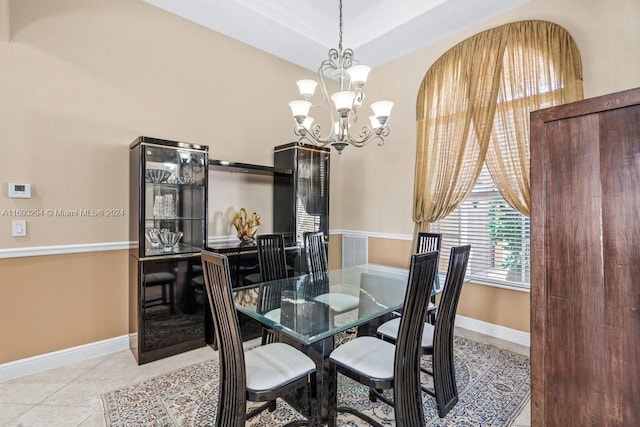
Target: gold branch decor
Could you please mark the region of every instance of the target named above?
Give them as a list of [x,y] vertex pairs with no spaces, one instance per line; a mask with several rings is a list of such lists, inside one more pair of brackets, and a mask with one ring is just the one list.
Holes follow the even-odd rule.
[[237,231],[237,237],[244,243],[252,241],[255,237],[255,235],[260,225],[260,217],[254,211],[249,219],[246,208],[241,208],[239,212],[235,213],[232,223]]

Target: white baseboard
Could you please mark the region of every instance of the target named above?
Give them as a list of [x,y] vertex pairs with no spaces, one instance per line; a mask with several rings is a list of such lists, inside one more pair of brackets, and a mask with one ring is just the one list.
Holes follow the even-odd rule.
[[[0,382],[71,364],[83,361],[92,358],[131,348],[131,344],[135,345],[137,338],[137,334],[130,334],[49,353],[2,364],[0,364]],[[456,326],[525,346],[530,347],[530,334],[513,329],[458,315],[456,319]]]
[[530,334],[528,333],[498,325],[463,316],[457,315],[455,323],[456,326],[473,331],[525,346],[530,347]]
[[119,351],[129,348],[129,335],[124,335],[118,337],[74,347],[10,362],[4,364],[0,364],[0,382],[63,366]]

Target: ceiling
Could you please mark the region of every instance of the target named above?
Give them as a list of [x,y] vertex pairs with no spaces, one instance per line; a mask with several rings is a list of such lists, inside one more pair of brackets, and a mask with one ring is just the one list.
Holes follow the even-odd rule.
[[[338,46],[339,19],[338,0],[143,0],[146,2],[308,69],[315,71],[330,49]],[[343,48],[353,48],[357,62],[374,67],[383,64],[470,26],[476,24],[528,1],[523,0],[343,0]]]

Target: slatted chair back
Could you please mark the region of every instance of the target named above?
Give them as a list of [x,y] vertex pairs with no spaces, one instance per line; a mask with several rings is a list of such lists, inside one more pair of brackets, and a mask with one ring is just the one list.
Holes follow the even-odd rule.
[[262,282],[282,279],[287,277],[287,270],[285,249],[284,242],[284,236],[281,234],[263,234],[257,236],[256,240],[259,264]]
[[305,285],[305,295],[310,298],[313,298],[325,293],[329,292],[330,288],[330,277],[327,271],[322,272],[315,272],[307,275],[307,279]]
[[466,245],[451,248],[449,263],[444,290],[438,308],[435,326],[433,348],[433,366],[434,386],[439,415],[442,418],[458,401],[458,395],[456,383],[453,350],[453,342],[455,318],[459,299],[466,272],[471,246]]
[[411,426],[424,425],[420,378],[420,358],[422,354],[421,341],[424,322],[437,268],[438,253],[433,251],[412,255],[407,289],[404,302],[404,309],[399,328],[395,351],[394,378],[394,407],[396,424],[400,426]]
[[415,252],[417,254],[425,252],[436,251],[440,252],[441,248],[442,240],[442,233],[432,233],[422,232],[418,234]]
[[[438,251],[438,269],[439,267],[440,256],[442,241],[442,233],[434,233],[422,232],[417,235],[415,253],[418,253],[434,251]],[[435,322],[436,304],[435,296],[432,296],[430,300],[432,304],[432,308],[429,314],[428,321],[433,324]],[[436,289],[440,289],[440,279],[437,270],[436,274],[435,283]]]
[[319,231],[320,232],[305,232],[304,235],[305,252],[307,265],[307,269],[309,273],[317,273],[326,272],[328,269],[328,263],[325,244],[325,237],[323,232]]
[[256,311],[260,314],[264,314],[281,306],[282,292],[284,286],[279,286],[271,284],[263,285],[265,284],[260,284],[258,291],[258,296],[257,300]]
[[238,319],[233,300],[228,260],[226,256],[202,250],[202,259],[204,283],[213,319],[213,323],[216,341],[218,345],[219,363],[219,394],[215,425],[219,427],[241,427],[245,425],[246,415],[246,375],[244,354]]

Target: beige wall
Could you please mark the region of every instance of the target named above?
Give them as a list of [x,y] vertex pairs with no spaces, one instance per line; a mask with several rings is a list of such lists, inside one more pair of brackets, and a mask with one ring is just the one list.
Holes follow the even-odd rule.
[[[0,208],[80,209],[85,208],[128,208],[128,146],[139,134],[209,145],[212,158],[268,165],[273,165],[273,146],[293,141],[292,127],[288,101],[297,97],[295,80],[308,73],[291,64],[139,1],[131,0],[58,0],[43,2],[39,0],[10,1],[11,37],[10,43],[0,43],[0,115],[3,119],[0,150]],[[5,232],[0,233],[0,247],[6,248],[128,240],[127,218],[77,218],[47,217],[47,215],[28,218],[29,237],[16,239]],[[29,200],[7,199],[6,182],[31,182],[34,196]],[[9,230],[11,217],[0,215],[0,230]]]
[[[584,90],[586,98],[640,86],[640,3],[636,0],[614,0],[607,2],[596,0],[531,0],[522,6],[393,61],[372,71],[367,86],[367,99],[392,99],[395,103],[390,122],[391,133],[383,147],[369,146],[356,153],[346,151],[342,156],[342,228],[348,230],[407,235],[413,234],[412,212],[415,153],[415,104],[420,83],[430,65],[449,49],[461,41],[481,31],[509,22],[530,19],[539,19],[552,21],[566,28],[574,38],[581,52],[584,72]],[[480,320],[523,331],[529,332],[529,294],[486,286],[465,286],[458,313]],[[402,251],[395,250],[404,246],[401,241],[382,244],[375,239],[369,239],[369,261],[402,265]]]
[[[459,315],[513,329],[524,332],[530,332],[529,301],[529,293],[525,292],[471,283],[464,283],[457,312]],[[368,262],[403,268],[408,268],[410,254],[412,249],[412,242],[408,240],[377,238],[369,237],[368,242]]]
[[[0,0],[0,209],[31,208],[53,209],[128,208],[128,144],[139,135],[181,140],[209,145],[213,158],[272,165],[272,147],[293,140],[288,101],[297,97],[294,81],[312,73],[136,0]],[[390,98],[396,102],[391,122],[393,132],[384,147],[349,148],[331,160],[331,229],[410,235],[415,141],[415,100],[420,80],[432,62],[451,46],[474,33],[507,22],[522,19],[549,19],[567,28],[575,38],[583,56],[586,97],[640,85],[640,6],[636,0],[614,0],[604,3],[591,0],[533,0],[523,6],[373,70],[367,90],[368,100]],[[0,363],[120,335],[127,334],[127,251],[0,259],[0,339],[3,343]],[[9,237],[11,215],[0,216],[0,249],[85,243],[127,242],[127,217],[103,218],[51,217],[45,215],[28,218],[28,238]],[[521,330],[528,330],[528,317],[523,309],[520,324],[503,319],[502,308],[522,304],[523,294],[479,286],[460,302],[466,314]],[[371,238],[370,261],[402,265],[406,240],[385,243]],[[29,200],[7,199],[7,183],[14,181],[32,183],[34,196]],[[331,265],[339,264],[339,237],[330,237]]]
[[342,235],[340,234],[331,234],[328,239],[328,261],[330,269],[337,269],[341,268],[342,264],[342,241],[341,243]]
[[128,250],[72,254],[0,259],[0,270],[2,274],[0,305],[0,364],[36,355],[120,336],[128,332],[128,290],[122,279],[127,277],[128,261]]
[[391,133],[383,147],[369,146],[359,152],[347,151],[342,155],[342,229],[411,235],[413,231],[412,212],[416,132],[415,128],[416,100],[420,83],[431,64],[450,48],[465,39],[481,31],[509,22],[528,19],[540,19],[552,21],[566,28],[574,38],[580,50],[583,64],[585,97],[590,97],[640,86],[640,6],[638,0],[613,0],[606,2],[598,0],[532,0],[506,13],[372,70],[367,86],[367,100],[390,99],[395,102],[390,121]]
[[[139,135],[186,141],[209,145],[212,158],[267,165],[273,165],[273,147],[294,140],[288,102],[297,96],[295,81],[312,73],[267,54],[137,0],[1,0],[0,5],[0,36],[0,65],[0,211],[0,249],[128,241],[128,217],[94,218],[48,216],[46,210],[107,209],[128,209],[128,145]],[[0,321],[0,363],[127,334],[128,279],[126,251],[114,255],[104,252],[0,260]],[[10,209],[44,209],[27,218],[28,237],[10,237]],[[6,198],[8,182],[31,182],[33,197],[27,200]],[[332,226],[339,227],[340,193],[331,202]],[[258,206],[271,229],[271,201],[260,201]],[[241,207],[237,199],[226,199],[225,206],[210,205],[211,210]],[[332,159],[332,170],[339,173],[339,159]],[[218,227],[215,216],[210,225]]]

